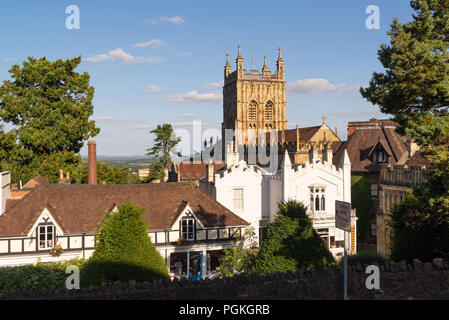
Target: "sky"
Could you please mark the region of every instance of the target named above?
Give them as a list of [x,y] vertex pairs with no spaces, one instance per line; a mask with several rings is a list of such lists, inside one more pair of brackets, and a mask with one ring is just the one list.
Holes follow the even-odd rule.
[[[9,70],[13,64],[20,64],[30,56],[37,58],[45,56],[48,60],[67,59],[81,55],[82,61],[76,72],[89,72],[91,85],[95,87],[93,120],[102,131],[94,138],[97,142],[97,154],[117,156],[143,155],[153,144],[154,135],[148,133],[159,124],[171,123],[178,135],[185,136],[184,141],[195,139],[189,146],[184,145],[183,153],[197,149],[204,137],[219,135],[223,116],[222,103],[223,73],[227,51],[234,71],[238,44],[240,42],[245,69],[262,69],[265,54],[270,69],[275,71],[278,47],[282,48],[287,86],[287,118],[290,128],[320,125],[324,114],[329,127],[337,129],[340,139],[346,140],[347,121],[360,121],[372,118],[389,118],[360,96],[358,88],[368,85],[373,71],[383,71],[377,56],[379,45],[390,42],[387,32],[395,16],[403,23],[412,19],[412,12],[408,0],[346,0],[236,1],[197,0],[193,1],[74,1],[53,0],[41,1],[19,1],[0,2],[0,83],[10,79]],[[365,11],[370,4],[379,7],[379,29],[367,29],[366,22],[373,11]],[[66,28],[74,25],[74,11],[68,9],[74,5],[79,9],[79,28]],[[201,132],[193,137],[192,124],[201,125]],[[87,141],[80,154],[87,155]]]

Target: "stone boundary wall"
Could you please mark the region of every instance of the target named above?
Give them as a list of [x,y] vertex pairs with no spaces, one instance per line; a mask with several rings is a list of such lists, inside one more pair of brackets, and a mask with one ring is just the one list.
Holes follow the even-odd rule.
[[[263,277],[256,274],[240,274],[230,278],[195,281],[189,281],[184,279],[180,281],[167,279],[151,282],[144,282],[140,283],[136,281],[105,283],[100,286],[93,286],[76,290],[59,289],[34,292],[13,292],[0,295],[0,299],[67,300],[75,299],[84,300],[107,300],[111,299],[132,300],[293,300],[300,299],[339,300],[343,298],[343,268],[329,268],[322,270],[312,269],[308,271],[300,270],[296,273],[277,273]],[[370,274],[364,273],[368,264],[348,266],[348,299],[353,300],[372,300],[376,299],[393,300],[400,299],[404,300],[417,299],[449,299],[449,262],[441,259],[435,259],[431,262],[423,263],[416,259],[412,264],[408,264],[404,261],[398,263],[388,262],[384,265],[379,266],[380,274],[380,291],[368,290],[365,285],[365,281]]]

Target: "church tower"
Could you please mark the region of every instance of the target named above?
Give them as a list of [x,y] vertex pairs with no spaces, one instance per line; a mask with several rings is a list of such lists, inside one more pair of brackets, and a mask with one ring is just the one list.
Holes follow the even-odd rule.
[[229,63],[229,54],[226,55],[226,64],[224,70],[223,105],[223,119],[222,128],[223,138],[226,129],[231,129],[236,131],[236,145],[248,145],[248,138],[243,136],[238,136],[237,132],[244,132],[250,129],[256,129],[256,132],[274,130],[280,131],[287,130],[288,125],[286,118],[286,82],[284,78],[284,62],[281,55],[281,48],[278,49],[277,71],[273,72],[268,69],[266,55],[264,58],[264,65],[261,72],[258,70],[250,70],[248,73],[244,66],[244,62],[241,52],[241,48],[239,43],[238,48],[238,55],[236,59],[236,70],[231,73],[231,66]]

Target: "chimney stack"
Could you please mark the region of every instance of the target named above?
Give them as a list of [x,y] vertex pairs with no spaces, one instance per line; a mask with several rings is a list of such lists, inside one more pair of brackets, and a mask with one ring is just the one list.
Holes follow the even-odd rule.
[[89,140],[88,145],[88,183],[91,184],[97,184],[97,173],[96,152],[96,144],[95,140]]

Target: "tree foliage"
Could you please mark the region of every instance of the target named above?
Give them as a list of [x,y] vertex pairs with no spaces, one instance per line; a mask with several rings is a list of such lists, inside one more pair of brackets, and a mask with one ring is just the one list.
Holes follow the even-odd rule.
[[257,246],[254,227],[250,227],[245,229],[243,237],[238,240],[243,240],[238,244],[233,244],[231,248],[223,250],[224,254],[220,260],[220,273],[224,276],[231,277],[235,274],[242,272],[246,272],[254,257],[254,251]]
[[365,175],[357,176],[352,175],[351,178],[352,207],[356,209],[357,217],[358,217],[357,224],[357,236],[358,240],[363,242],[369,235],[370,229],[370,222],[374,215],[374,200],[371,198],[370,183],[369,179]]
[[164,178],[164,169],[170,169],[172,162],[172,155],[174,154],[176,145],[181,141],[181,138],[176,136],[174,132],[171,124],[164,124],[156,126],[157,128],[149,132],[156,135],[153,147],[146,150],[149,152],[146,154],[152,156],[154,161],[150,166],[150,174],[147,180],[148,181],[156,180]]
[[89,74],[85,72],[81,74],[74,71],[81,61],[81,57],[65,60],[49,61],[45,57],[38,59],[30,57],[20,66],[16,64],[9,69],[12,79],[4,81],[0,88],[0,117],[3,122],[11,124],[13,128],[7,132],[0,128],[0,162],[2,169],[12,171],[12,182],[27,181],[36,175],[41,174],[51,183],[55,183],[58,179],[59,168],[72,172],[81,161],[81,157],[77,154],[83,145],[83,141],[98,134],[100,129],[95,127],[95,121],[88,121],[93,112],[92,101],[95,89],[89,85]]
[[[107,162],[97,161],[97,183],[100,184],[104,181],[108,184],[121,184],[140,183],[140,179],[135,175],[131,174],[130,170],[122,165],[111,165]],[[88,184],[88,162],[83,162],[75,171],[72,175],[73,183],[80,184]]]
[[126,202],[119,205],[117,212],[111,212],[106,214],[98,229],[100,234],[93,255],[89,258],[80,275],[82,285],[99,284],[103,282],[136,280],[137,281],[150,281],[168,277],[168,272],[163,259],[152,242],[148,235],[147,226],[141,217],[144,210],[139,208],[132,203]]
[[256,272],[263,275],[276,272],[285,272],[290,271],[295,272],[299,269],[308,269],[311,267],[319,268],[334,265],[335,261],[327,246],[314,229],[311,219],[307,215],[307,209],[303,204],[294,201],[284,202],[279,204],[279,212],[273,223],[269,224],[268,229],[268,235],[263,242],[256,256],[248,268],[249,272]]
[[[446,243],[449,239],[445,231],[449,226],[449,85],[449,0],[411,0],[411,6],[416,12],[411,21],[401,25],[395,18],[388,33],[391,38],[390,45],[382,45],[378,53],[379,59],[385,68],[385,72],[374,72],[369,86],[360,90],[362,95],[369,101],[379,106],[382,112],[392,114],[400,126],[398,131],[410,137],[422,147],[421,151],[425,154],[430,163],[430,169],[427,173],[427,179],[422,185],[415,187],[411,196],[394,214],[393,233],[393,244],[396,248],[396,258],[401,258],[397,248],[408,246],[416,248],[416,254],[421,254],[422,238],[426,238],[429,244]],[[433,255],[442,249],[426,247]],[[426,235],[421,233],[433,231]]]

